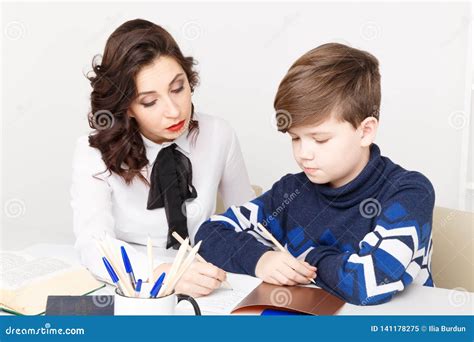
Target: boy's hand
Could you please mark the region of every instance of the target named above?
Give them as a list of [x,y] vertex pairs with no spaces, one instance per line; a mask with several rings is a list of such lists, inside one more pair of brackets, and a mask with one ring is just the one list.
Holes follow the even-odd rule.
[[308,263],[304,261],[300,261],[287,253],[278,251],[268,251],[262,255],[257,263],[255,271],[256,276],[266,282],[277,285],[287,285],[308,284],[311,282],[308,278],[312,279],[316,277],[316,267],[312,266]]
[[[197,262],[193,262],[175,286],[175,292],[181,294],[186,294],[195,298],[207,295],[216,289],[220,287],[222,282],[226,279],[226,272],[210,263]],[[154,270],[155,274],[155,279],[163,272],[169,273],[172,264],[161,264]]]

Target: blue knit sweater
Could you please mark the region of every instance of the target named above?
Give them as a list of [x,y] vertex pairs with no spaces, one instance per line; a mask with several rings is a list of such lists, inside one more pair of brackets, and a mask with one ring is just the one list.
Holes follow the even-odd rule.
[[233,206],[221,215],[214,215],[200,227],[195,238],[196,242],[202,240],[200,253],[206,260],[227,271],[255,275],[255,267],[260,257],[273,246],[257,226],[257,222],[263,223],[272,234],[292,255],[317,267],[317,285],[350,303],[361,305],[379,304],[388,301],[397,293],[413,282],[433,287],[430,262],[432,249],[431,230],[434,201],[434,190],[429,180],[420,173],[406,170],[380,154],[379,146],[372,144],[369,162],[358,176],[348,184],[338,188],[311,183],[304,173],[286,175],[261,196],[239,207]]

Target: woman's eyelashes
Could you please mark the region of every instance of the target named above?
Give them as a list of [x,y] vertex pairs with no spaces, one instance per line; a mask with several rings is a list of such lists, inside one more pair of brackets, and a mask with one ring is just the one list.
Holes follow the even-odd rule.
[[146,103],[142,103],[143,107],[147,108],[152,106],[158,101],[156,100]]
[[173,93],[180,93],[184,88],[184,86],[180,86],[180,87],[171,91]]
[[[148,102],[142,102],[141,104],[146,108],[153,106],[157,101],[159,99],[155,99],[155,100]],[[171,90],[171,93],[177,94],[183,91],[184,90],[184,86],[182,84],[180,87]]]

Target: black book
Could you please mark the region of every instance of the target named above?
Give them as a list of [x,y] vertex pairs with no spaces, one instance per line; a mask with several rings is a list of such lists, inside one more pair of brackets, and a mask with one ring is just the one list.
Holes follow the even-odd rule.
[[100,295],[98,296],[48,296],[46,310],[46,315],[65,316],[114,316],[114,296],[110,295]]

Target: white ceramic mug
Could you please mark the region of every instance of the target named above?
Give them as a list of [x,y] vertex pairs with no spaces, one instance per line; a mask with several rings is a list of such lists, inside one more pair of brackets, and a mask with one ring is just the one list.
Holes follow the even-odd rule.
[[151,286],[149,283],[143,283],[139,297],[127,297],[122,294],[120,290],[116,289],[115,291],[114,306],[114,313],[116,316],[125,315],[174,315],[176,306],[180,302],[184,300],[190,302],[193,307],[195,315],[201,315],[200,309],[195,299],[187,295],[171,293],[171,294],[163,297],[155,298],[149,298],[149,294]]

